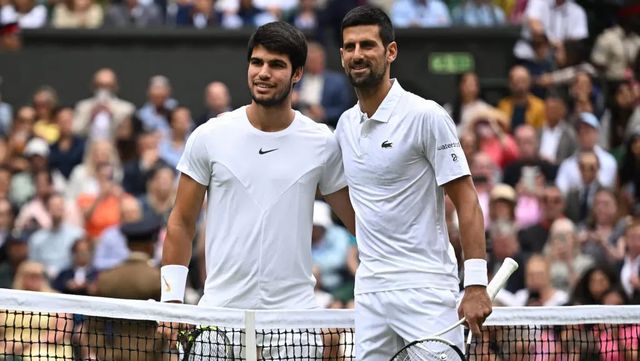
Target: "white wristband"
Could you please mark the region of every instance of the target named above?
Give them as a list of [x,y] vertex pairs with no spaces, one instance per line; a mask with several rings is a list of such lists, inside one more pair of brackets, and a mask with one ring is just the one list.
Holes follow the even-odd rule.
[[469,259],[464,261],[464,286],[465,288],[472,285],[476,285],[487,286],[488,282],[487,269],[487,263],[485,259]]
[[161,267],[161,302],[176,301],[184,302],[185,290],[188,272],[188,267],[181,265],[166,265]]

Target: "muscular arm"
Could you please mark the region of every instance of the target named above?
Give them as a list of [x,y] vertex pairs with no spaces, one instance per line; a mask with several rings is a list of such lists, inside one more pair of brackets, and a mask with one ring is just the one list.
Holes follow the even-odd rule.
[[348,188],[346,187],[338,191],[324,196],[325,201],[330,205],[332,209],[348,230],[351,234],[355,235],[355,216],[354,212],[349,196]]
[[167,265],[171,264],[188,266],[191,256],[192,247],[191,243],[194,238],[196,222],[199,214],[206,190],[206,187],[183,173],[180,177],[176,197],[175,204],[167,223],[167,233],[163,248],[162,264]]

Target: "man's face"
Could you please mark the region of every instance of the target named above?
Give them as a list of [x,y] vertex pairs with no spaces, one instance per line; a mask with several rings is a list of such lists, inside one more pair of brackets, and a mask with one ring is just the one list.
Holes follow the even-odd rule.
[[254,48],[249,61],[248,72],[248,85],[253,100],[258,104],[267,107],[271,107],[278,106],[287,100],[291,92],[293,84],[299,81],[303,71],[300,69],[293,70],[288,55],[271,52],[261,45],[259,45]]
[[526,159],[535,159],[538,151],[538,146],[537,135],[534,129],[526,126],[516,130],[516,140],[520,153],[521,158]]
[[598,130],[587,124],[580,122],[578,126],[578,139],[581,150],[592,151],[597,143],[599,136]]
[[380,35],[379,25],[364,25],[350,27],[343,30],[343,44],[340,50],[343,66],[346,74],[349,78],[352,85],[356,88],[366,89],[378,86],[383,79],[388,69],[391,62],[394,61],[397,54],[397,47],[394,41],[385,48]]
[[545,100],[545,104],[546,120],[549,125],[554,126],[560,122],[566,115],[566,108],[563,100],[556,98],[549,98]]
[[598,174],[599,167],[598,166],[598,159],[594,153],[588,153],[580,155],[578,162],[578,165],[582,180],[585,185],[591,184],[596,178]]
[[518,66],[511,70],[509,78],[510,86],[511,90],[514,95],[524,95],[529,92],[530,84],[530,77],[526,69],[522,67]]
[[552,221],[557,219],[562,215],[564,211],[565,205],[564,199],[560,190],[554,187],[551,187],[544,190],[542,201],[542,209],[546,219]]

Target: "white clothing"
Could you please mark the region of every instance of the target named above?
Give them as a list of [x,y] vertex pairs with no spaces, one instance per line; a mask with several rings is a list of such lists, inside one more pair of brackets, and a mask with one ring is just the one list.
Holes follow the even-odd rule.
[[539,151],[540,156],[550,162],[556,163],[556,159],[557,151],[562,134],[562,128],[559,124],[553,128],[551,128],[545,125],[542,130]]
[[[408,343],[423,337],[432,335],[450,326],[458,321],[458,317],[456,307],[458,292],[441,289],[420,288],[377,292],[358,295],[355,301],[355,336],[356,360],[377,361],[388,361],[398,351]],[[450,341],[463,350],[463,328],[459,327],[440,337]],[[364,329],[368,332],[357,332]]]
[[47,17],[47,8],[43,5],[36,5],[26,14],[19,14],[12,5],[5,5],[0,10],[0,23],[8,23],[17,22],[21,29],[31,29],[44,27],[46,25]]
[[631,279],[632,275],[638,275],[640,268],[640,256],[639,256],[632,260],[629,256],[626,256],[622,267],[620,273],[620,278],[621,284],[624,290],[628,297],[632,296],[634,292],[634,288],[631,283]]
[[[557,187],[566,195],[571,188],[580,188],[582,184],[581,176],[579,170],[577,156],[575,153],[574,155],[566,159],[561,163],[557,173],[556,182]],[[611,188],[615,186],[617,174],[617,163],[614,157],[609,153],[600,147],[596,145],[593,150],[598,158],[600,165],[598,173],[598,180],[601,185],[605,187]]]
[[355,295],[372,292],[425,287],[458,290],[459,284],[456,259],[447,234],[444,211],[444,193],[441,186],[450,181],[470,174],[466,159],[457,137],[454,123],[444,109],[437,104],[405,91],[395,79],[390,91],[370,119],[360,111],[359,103],[342,114],[335,133],[342,151],[346,178],[350,189],[350,196],[356,215],[356,233],[361,264],[356,271]]
[[[527,302],[529,299],[529,291],[525,288],[513,293],[503,289],[499,291],[495,299],[497,303],[503,306],[516,307],[526,306]],[[566,305],[569,300],[569,296],[567,292],[563,290],[555,289],[554,294],[541,306],[549,307]]]
[[301,84],[299,93],[300,97],[299,101],[304,104],[311,105],[321,105],[322,97],[322,93],[324,86],[324,77],[321,75],[316,75],[306,74]]
[[317,308],[314,292],[315,281],[312,274],[311,237],[314,199],[317,188],[324,195],[333,193],[345,187],[340,151],[334,136],[326,125],[317,123],[297,112],[293,121],[285,130],[274,132],[263,132],[252,126],[246,114],[246,107],[241,107],[197,128],[188,139],[178,170],[208,188],[205,249],[207,276],[203,297],[200,303],[209,306],[258,309],[291,308]]

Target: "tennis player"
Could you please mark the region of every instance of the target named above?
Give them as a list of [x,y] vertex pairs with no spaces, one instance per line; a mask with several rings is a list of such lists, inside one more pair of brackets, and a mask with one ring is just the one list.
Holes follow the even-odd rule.
[[[211,120],[197,128],[189,138],[183,155],[177,167],[181,173],[174,207],[168,221],[161,272],[162,301],[183,301],[185,287],[196,223],[205,194],[207,194],[206,225],[206,281],[200,305],[246,309],[310,309],[318,307],[314,295],[311,248],[312,216],[315,195],[318,190],[350,231],[354,232],[355,222],[344,177],[340,151],[335,137],[326,125],[318,123],[291,109],[291,90],[302,75],[307,53],[305,37],[301,32],[285,22],[273,22],[258,28],[248,42],[248,85],[253,101],[249,104]],[[277,345],[268,350],[269,345],[263,345],[263,357],[279,353]]]
[[[479,327],[491,311],[491,302],[486,291],[487,273],[483,218],[466,159],[457,137],[454,124],[444,109],[435,103],[405,91],[396,79],[390,79],[390,65],[399,53],[390,19],[384,12],[374,7],[365,6],[352,9],[343,19],[341,58],[344,69],[356,91],[359,103],[342,114],[335,132],[342,151],[345,174],[356,215],[356,232],[361,263],[356,273],[355,306],[355,342],[357,360],[388,361],[404,344],[440,331],[465,316],[472,332],[479,335]],[[444,200],[445,192],[449,195],[458,212],[465,264],[464,293],[460,306],[456,309],[459,291],[456,260],[447,235]],[[443,336],[462,348],[463,340],[462,330],[458,329]]]

